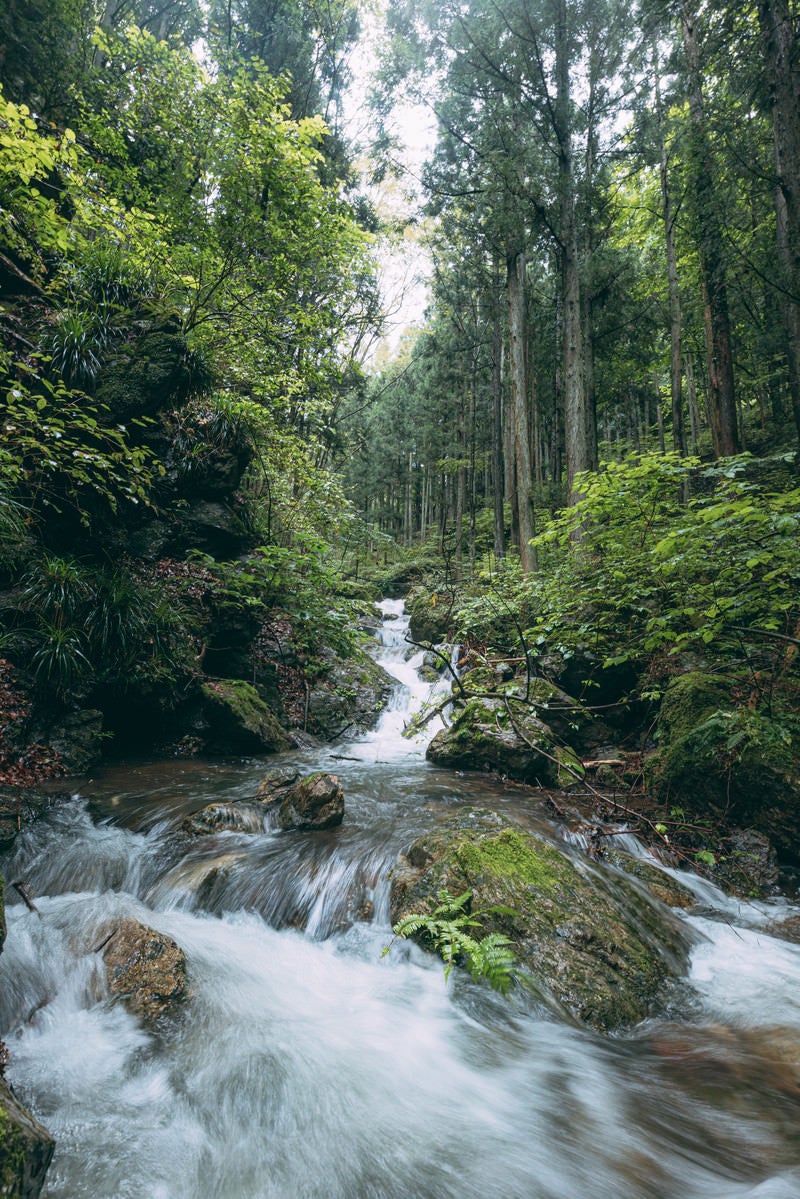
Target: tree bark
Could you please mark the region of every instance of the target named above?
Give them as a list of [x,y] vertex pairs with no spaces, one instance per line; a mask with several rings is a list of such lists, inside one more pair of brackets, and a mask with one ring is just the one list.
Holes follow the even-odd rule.
[[571,503],[580,498],[575,489],[576,474],[591,468],[593,458],[586,407],[585,372],[581,303],[581,286],[580,263],[575,206],[575,183],[573,166],[571,104],[569,77],[570,60],[566,0],[559,0],[555,42],[556,64],[556,99],[554,127],[558,146],[558,172],[562,281],[564,423],[568,498]]
[[508,289],[513,426],[514,434],[515,476],[514,501],[518,516],[520,557],[523,573],[531,573],[537,569],[536,551],[530,543],[535,534],[535,528],[531,498],[532,486],[527,398],[525,351],[525,292],[524,283],[525,255],[517,251],[508,257],[507,284]]
[[800,441],[800,46],[788,0],[759,0],[758,10],[770,86],[769,100],[773,122],[776,175],[775,204],[776,208],[778,257],[782,276],[781,298],[785,321],[791,402],[798,436]]
[[696,12],[692,0],[681,5],[681,19],[687,71],[691,134],[690,141],[690,177],[698,231],[698,247],[705,294],[709,402],[714,453],[717,458],[737,453],[739,446],[736,413],[724,249],[715,198],[715,172],[706,124],[700,67]]
[[494,544],[495,557],[499,559],[505,557],[504,482],[503,426],[502,395],[502,354],[500,310],[500,276],[498,264],[495,260],[493,271],[492,350],[492,403],[493,425],[492,454],[492,477]]

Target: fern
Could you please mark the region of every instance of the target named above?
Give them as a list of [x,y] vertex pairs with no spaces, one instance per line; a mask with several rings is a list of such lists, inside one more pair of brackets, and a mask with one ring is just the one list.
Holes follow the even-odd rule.
[[[431,913],[410,913],[395,924],[393,930],[396,938],[414,938],[430,945],[443,960],[445,979],[449,979],[453,966],[462,963],[474,979],[487,981],[491,987],[506,995],[518,977],[517,960],[510,939],[503,934],[495,932],[478,939],[469,931],[481,928],[483,919],[495,909],[472,913],[468,908],[472,894],[469,890],[454,898],[445,888],[437,893],[438,905]],[[391,950],[391,944],[382,951],[384,956]]]

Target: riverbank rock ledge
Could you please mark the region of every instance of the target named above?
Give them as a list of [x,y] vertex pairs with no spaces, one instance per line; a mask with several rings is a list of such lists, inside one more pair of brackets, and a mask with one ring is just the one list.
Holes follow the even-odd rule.
[[467,809],[447,824],[418,838],[392,874],[391,915],[393,924],[409,913],[431,911],[442,888],[457,896],[470,889],[472,911],[495,909],[483,920],[483,933],[500,932],[509,937],[521,962],[533,975],[537,984],[577,1018],[596,1029],[609,1030],[637,1023],[658,1009],[668,982],[685,972],[689,941],[689,931],[667,907],[650,897],[634,880],[574,859],[541,838],[489,811]]
[[162,1017],[172,1014],[187,995],[186,964],[183,952],[172,938],[132,919],[123,919],[106,928],[99,936],[110,936],[102,951],[109,995],[123,1001],[127,1008],[149,1026],[157,1025]]
[[0,1196],[9,1199],[38,1199],[54,1152],[55,1142],[47,1131],[19,1102],[8,1084],[0,1077]]
[[[15,1094],[3,1078],[0,1068],[0,1195],[6,1199],[38,1199],[53,1154],[55,1142],[49,1133],[19,1102]],[[3,879],[0,875],[0,953],[6,936]]]

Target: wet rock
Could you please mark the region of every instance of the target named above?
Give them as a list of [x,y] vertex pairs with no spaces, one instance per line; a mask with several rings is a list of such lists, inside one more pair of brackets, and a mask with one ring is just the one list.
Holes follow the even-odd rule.
[[567,785],[583,773],[579,760],[569,748],[558,745],[552,729],[534,714],[530,707],[493,698],[475,698],[469,700],[455,717],[451,725],[437,733],[426,750],[427,759],[436,764],[454,769],[493,771],[519,781],[541,786]]
[[212,835],[227,831],[250,833],[263,832],[265,827],[265,811],[263,805],[243,803],[239,801],[213,803],[186,818],[182,824],[182,829],[189,834],[197,836]]
[[252,685],[240,679],[217,679],[203,684],[201,690],[204,701],[204,733],[209,749],[218,753],[273,753],[291,748],[289,738],[277,719]]
[[104,936],[110,936],[102,951],[109,994],[123,1002],[130,1011],[149,1025],[157,1024],[161,1018],[172,1013],[187,996],[186,965],[183,952],[173,939],[132,919],[122,919],[100,931],[98,939],[101,943]]
[[692,812],[710,814],[715,820],[754,829],[768,837],[780,854],[797,861],[800,838],[800,782],[789,744],[781,745],[768,718],[747,708],[732,706],[727,679],[695,669],[673,679],[664,694],[656,727],[660,747],[647,763],[647,783],[663,803],[684,803]]
[[51,1135],[20,1103],[8,1084],[0,1077],[0,1195],[9,1199],[35,1199],[39,1196],[54,1152],[55,1142]]
[[346,731],[361,731],[374,727],[397,682],[365,653],[360,653],[348,659],[339,659],[330,653],[322,653],[326,663],[324,674],[312,687],[308,696],[308,722],[311,730],[330,740]]
[[414,641],[436,643],[447,641],[452,630],[453,618],[453,595],[446,593],[424,591],[412,597],[408,606],[410,636]]
[[88,773],[101,759],[106,738],[103,727],[103,714],[100,710],[75,708],[56,715],[43,715],[31,728],[29,734],[32,740],[48,746],[55,753],[59,755],[60,761],[67,773],[76,775]]
[[443,827],[419,837],[393,875],[391,899],[392,922],[412,912],[431,911],[441,887],[456,896],[470,889],[472,911],[495,909],[483,920],[484,933],[495,931],[510,937],[520,960],[555,999],[583,1022],[603,1030],[636,1023],[658,1008],[666,983],[685,969],[689,933],[664,905],[650,900],[634,882],[572,859],[550,843],[491,812],[467,809]]
[[733,830],[723,841],[723,854],[717,858],[714,877],[724,885],[730,887],[735,893],[748,896],[764,896],[776,891],[779,879],[779,870],[776,851],[767,836],[752,828]]
[[268,811],[276,811],[279,828],[286,830],[322,830],[340,825],[344,816],[344,795],[337,776],[319,772],[303,778],[284,779],[279,772],[273,772],[264,779],[256,796],[261,799]]
[[662,870],[645,860],[619,850],[612,849],[603,851],[602,860],[641,882],[652,896],[659,901],[671,907],[686,909],[694,907],[697,902],[696,894]]
[[269,827],[291,830],[308,831],[327,829],[341,824],[344,814],[344,795],[337,776],[318,772],[302,778],[297,768],[281,768],[269,772],[262,781],[253,799],[211,804],[185,819],[181,828],[190,835],[211,835],[225,831],[258,833]]

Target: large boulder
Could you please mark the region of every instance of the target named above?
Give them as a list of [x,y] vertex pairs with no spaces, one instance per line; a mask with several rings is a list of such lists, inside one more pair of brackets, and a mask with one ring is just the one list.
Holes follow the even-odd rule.
[[186,964],[183,952],[173,939],[132,919],[123,919],[101,931],[100,936],[107,935],[107,940],[102,951],[107,984],[110,996],[121,1000],[131,1012],[141,1018],[146,1025],[157,1025],[162,1017],[175,1012],[176,1008],[187,997]]
[[289,767],[271,771],[264,777],[253,799],[213,803],[183,820],[183,830],[195,836],[214,835],[222,832],[259,833],[270,827],[285,830],[309,831],[327,829],[341,824],[344,814],[344,796],[338,777],[320,772],[302,777],[297,769]]
[[332,739],[345,732],[363,731],[375,725],[396,683],[367,653],[359,653],[348,659],[340,659],[323,650],[322,656],[326,663],[324,673],[312,686],[308,695],[308,725],[311,730],[327,739]]
[[662,701],[657,724],[658,750],[648,762],[648,782],[663,803],[683,806],[689,811],[742,827],[749,827],[768,836],[780,855],[800,861],[800,779],[792,748],[768,716],[731,702],[729,680],[698,670],[679,675],[669,684]]
[[125,421],[142,416],[151,416],[182,399],[190,383],[190,375],[186,360],[186,343],[176,321],[174,325],[145,332],[136,339],[123,345],[103,367],[97,377],[95,396],[100,403],[107,406],[114,421]]
[[509,698],[476,697],[468,700],[449,726],[439,731],[429,744],[426,753],[428,760],[440,766],[462,770],[492,771],[516,780],[539,786],[563,786],[581,776],[582,770],[578,756],[569,748],[559,744],[550,726],[538,717],[535,708]]
[[441,888],[456,896],[471,891],[471,911],[484,911],[483,932],[499,932],[509,937],[522,964],[555,999],[583,1022],[604,1030],[636,1023],[658,1008],[667,981],[684,970],[688,948],[687,930],[666,906],[652,900],[639,885],[619,874],[577,862],[550,843],[491,812],[468,809],[453,820],[416,840],[393,875],[391,895],[392,923],[413,912],[431,912]]
[[251,684],[239,679],[214,679],[202,684],[201,691],[204,701],[202,733],[209,749],[219,753],[273,753],[291,748],[291,742],[275,716]]
[[449,640],[454,626],[454,597],[448,592],[431,592],[424,590],[410,597],[408,604],[409,620],[409,632],[414,641],[420,643],[437,643]]
[[55,1142],[49,1133],[21,1104],[7,1083],[0,1076],[0,1195],[7,1199],[35,1199],[39,1196],[54,1152]]
[[344,795],[337,776],[320,772],[301,778],[289,779],[283,772],[275,772],[265,776],[256,795],[264,804],[268,811],[276,812],[279,828],[286,830],[319,830],[334,827],[342,823],[344,815]]

